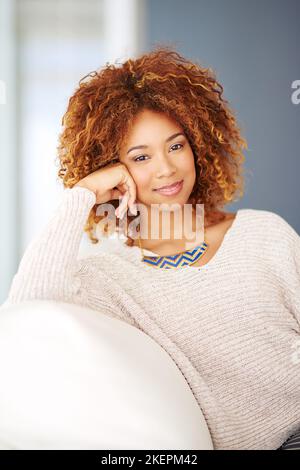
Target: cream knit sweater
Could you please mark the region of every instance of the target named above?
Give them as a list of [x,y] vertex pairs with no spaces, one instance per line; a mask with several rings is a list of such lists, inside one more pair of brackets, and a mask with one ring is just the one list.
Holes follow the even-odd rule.
[[300,428],[300,236],[281,216],[266,210],[240,209],[214,257],[204,266],[196,268],[190,266],[172,270],[157,269],[142,263],[139,247],[127,247],[120,238],[111,242],[113,247],[109,252],[104,247],[95,255],[82,258],[78,256],[84,225],[95,202],[95,194],[86,188],[75,187],[64,191],[61,203],[43,230],[29,245],[20,263],[18,271],[14,277],[6,304],[13,304],[32,299],[51,299],[84,305],[127,322],[145,332],[164,348],[180,369],[204,414],[210,431],[215,449],[276,449],[293,433]]

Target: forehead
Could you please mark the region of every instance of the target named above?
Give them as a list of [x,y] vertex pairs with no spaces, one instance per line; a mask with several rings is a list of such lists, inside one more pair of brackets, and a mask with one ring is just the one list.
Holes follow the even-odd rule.
[[[174,119],[162,112],[147,110],[143,110],[136,115],[131,124],[127,135],[126,142],[129,145],[138,138],[150,139],[157,135],[161,135],[167,138],[172,131],[182,131],[182,128],[178,122]],[[137,142],[137,144],[147,144],[147,142],[141,142]]]

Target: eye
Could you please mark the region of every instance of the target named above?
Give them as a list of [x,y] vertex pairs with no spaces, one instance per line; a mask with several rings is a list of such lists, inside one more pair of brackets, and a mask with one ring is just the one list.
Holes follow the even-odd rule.
[[[139,156],[133,159],[135,161],[145,161],[143,160],[138,160],[139,158],[144,157],[146,156],[144,155],[140,155],[142,156]],[[170,147],[172,148],[178,145],[182,147],[179,148],[183,147],[183,144],[177,143],[178,144],[174,144],[174,145]],[[177,148],[176,150],[178,150]]]
[[181,145],[179,146],[183,147],[183,145],[179,143],[175,144],[171,147],[171,148],[177,145]]
[[[144,157],[144,155],[142,155],[135,158],[133,160],[135,161],[141,161],[141,160],[138,160],[139,158]],[[143,161],[143,160],[142,161]]]

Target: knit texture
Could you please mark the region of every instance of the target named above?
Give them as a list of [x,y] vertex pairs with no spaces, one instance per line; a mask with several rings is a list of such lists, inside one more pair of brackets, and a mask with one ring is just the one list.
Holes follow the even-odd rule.
[[[205,417],[215,449],[250,449],[275,450],[291,435],[300,428],[300,236],[279,214],[264,210],[239,209],[231,227],[227,230],[220,248],[207,264],[198,268],[190,266],[170,270],[156,269],[142,262],[139,247],[126,247],[124,239],[111,240],[111,250],[106,250],[104,241],[96,255],[79,258],[79,249],[85,223],[91,209],[95,203],[95,194],[86,188],[76,187],[64,190],[60,204],[45,227],[32,241],[26,249],[12,282],[8,298],[4,305],[35,299],[50,299],[84,305],[127,322],[153,338],[172,358],[185,378]],[[154,252],[144,250],[147,255]]]

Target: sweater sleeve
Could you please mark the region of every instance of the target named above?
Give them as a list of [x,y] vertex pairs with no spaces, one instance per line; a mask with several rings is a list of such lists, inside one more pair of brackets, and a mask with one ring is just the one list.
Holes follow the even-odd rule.
[[288,233],[292,241],[292,245],[291,256],[289,260],[291,268],[290,275],[291,273],[291,279],[287,286],[287,290],[289,297],[291,305],[292,310],[300,326],[300,237],[294,229],[289,225]]
[[94,193],[86,188],[76,187],[65,189],[59,207],[41,232],[29,244],[21,260],[18,270],[13,279],[5,305],[18,303],[26,300],[41,299],[75,302],[83,299],[85,294],[81,289],[80,277],[77,271],[77,257],[85,223],[90,211],[95,203],[96,197]]
[[275,214],[275,219],[277,236],[276,241],[277,243],[273,245],[273,256],[276,261],[278,275],[280,277],[285,299],[290,310],[296,319],[300,328],[300,236],[296,231],[284,218],[277,214]]

